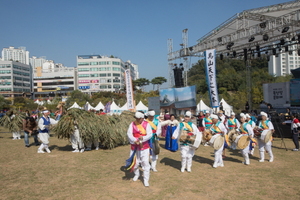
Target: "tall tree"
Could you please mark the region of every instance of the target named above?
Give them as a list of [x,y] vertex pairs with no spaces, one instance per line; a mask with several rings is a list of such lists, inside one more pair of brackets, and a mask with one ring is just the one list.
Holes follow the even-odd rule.
[[139,87],[143,87],[142,88],[145,86],[150,84],[150,81],[148,79],[144,78],[140,78],[135,80],[134,79],[133,84]]
[[165,77],[156,77],[151,80],[151,84],[153,84],[153,89],[154,91],[154,86],[157,85],[157,90],[159,90],[159,86],[168,81],[167,80]]

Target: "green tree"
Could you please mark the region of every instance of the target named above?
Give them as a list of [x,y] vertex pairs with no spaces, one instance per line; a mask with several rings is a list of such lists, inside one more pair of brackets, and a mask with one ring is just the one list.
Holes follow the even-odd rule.
[[137,79],[133,81],[134,85],[139,86],[137,87],[142,87],[143,88],[145,86],[150,84],[150,81],[148,79],[144,78],[140,78],[138,79]]
[[83,106],[84,106],[87,101],[90,102],[91,100],[90,96],[88,94],[82,93],[82,92],[78,90],[73,90],[75,91],[71,92],[70,96],[67,100],[66,102],[66,106],[68,107],[72,106],[74,102],[77,102],[78,105],[82,107]]
[[167,80],[165,77],[156,77],[151,80],[151,84],[153,84],[153,89],[154,91],[154,86],[157,85],[157,90],[159,90],[159,86],[168,81]]

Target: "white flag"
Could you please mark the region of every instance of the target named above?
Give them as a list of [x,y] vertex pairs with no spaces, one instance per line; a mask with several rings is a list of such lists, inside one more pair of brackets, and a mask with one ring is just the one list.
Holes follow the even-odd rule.
[[130,69],[126,69],[128,70],[125,70],[125,77],[126,89],[127,105],[128,109],[134,109],[135,105],[134,107],[133,93],[132,82],[131,76]]
[[216,79],[216,58],[215,49],[211,49],[213,50],[208,50],[205,52],[206,66],[206,77],[209,91],[210,97],[211,107],[219,107],[219,102],[217,86]]

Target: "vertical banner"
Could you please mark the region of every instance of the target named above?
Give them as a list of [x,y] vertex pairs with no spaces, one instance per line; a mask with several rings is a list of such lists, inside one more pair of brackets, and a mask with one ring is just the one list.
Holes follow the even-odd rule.
[[130,69],[126,69],[125,72],[125,77],[126,89],[127,105],[128,109],[133,109],[135,108],[134,104],[133,93],[132,80],[131,78]]
[[215,49],[210,49],[212,50],[208,50],[205,52],[206,70],[206,77],[209,91],[211,106],[212,107],[214,108],[219,107],[219,102],[217,86],[216,79],[216,58]]

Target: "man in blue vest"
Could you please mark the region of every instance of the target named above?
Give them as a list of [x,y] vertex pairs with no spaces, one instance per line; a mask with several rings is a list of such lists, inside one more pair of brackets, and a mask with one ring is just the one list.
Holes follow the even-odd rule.
[[49,117],[50,112],[48,110],[44,110],[42,111],[43,115],[39,120],[38,122],[39,132],[38,136],[42,143],[38,149],[38,153],[45,153],[44,150],[45,149],[47,153],[51,153],[51,152],[48,146],[49,144],[49,129],[50,125],[58,124],[56,123],[59,121],[56,121],[53,119]]

